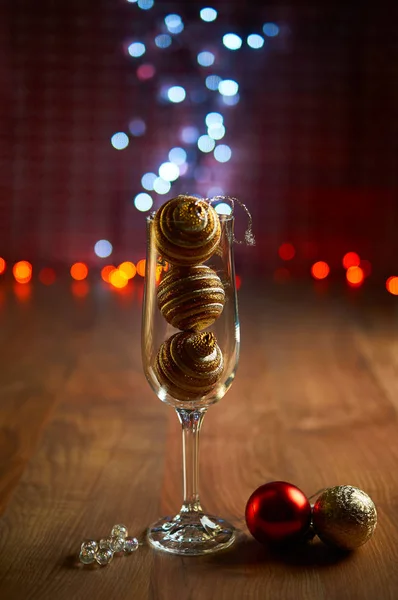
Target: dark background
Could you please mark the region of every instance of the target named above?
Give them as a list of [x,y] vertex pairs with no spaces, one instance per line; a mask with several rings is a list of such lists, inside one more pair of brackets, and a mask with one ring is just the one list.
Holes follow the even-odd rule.
[[[367,282],[377,284],[398,271],[398,147],[398,7],[377,2],[356,7],[272,3],[264,6],[245,2],[210,2],[220,12],[214,24],[201,22],[198,11],[206,4],[195,2],[158,2],[149,10],[140,10],[136,4],[113,0],[10,0],[2,4],[0,26],[1,125],[0,150],[0,255],[10,262],[25,259],[36,265],[69,265],[79,259],[98,267],[104,262],[94,256],[93,245],[99,239],[109,239],[114,247],[113,262],[129,259],[135,261],[144,256],[144,215],[134,208],[133,198],[141,190],[141,175],[147,171],[156,171],[172,146],[181,145],[178,134],[183,125],[194,124],[202,130],[205,113],[220,109],[218,92],[205,92],[204,78],[210,71],[197,65],[196,54],[202,49],[215,51],[219,75],[236,79],[240,85],[240,101],[235,107],[222,107],[227,131],[224,141],[232,147],[232,161],[221,165],[209,156],[192,151],[190,173],[176,182],[167,196],[153,194],[154,208],[179,192],[206,194],[215,185],[246,203],[253,214],[257,247],[240,251],[238,263],[269,278],[282,263],[277,250],[282,242],[293,242],[297,254],[288,266],[292,277],[309,278],[312,261],[326,259],[332,268],[331,275],[345,279],[341,261],[343,254],[352,249],[372,263],[372,275]],[[222,47],[222,34],[233,31],[245,38],[248,33],[261,33],[263,22],[277,22],[281,32],[258,51],[244,45],[235,53]],[[153,44],[167,14],[176,12],[184,19],[185,28],[168,49],[160,50]],[[126,131],[134,116],[144,118],[148,128],[144,137],[131,137],[127,150],[115,151],[109,139],[117,131]],[[158,88],[169,82],[186,86],[187,98],[181,105],[160,102]],[[138,38],[147,44],[147,53],[136,60],[126,53],[126,44]],[[137,66],[149,62],[157,68],[154,78],[143,83],[136,77]],[[210,168],[209,182],[195,182],[194,170],[198,165]],[[240,233],[245,224],[244,213],[239,213]]]

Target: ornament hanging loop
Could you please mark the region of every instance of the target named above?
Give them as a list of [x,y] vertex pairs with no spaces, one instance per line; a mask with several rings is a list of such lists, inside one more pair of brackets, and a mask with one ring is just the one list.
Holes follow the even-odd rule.
[[232,214],[234,214],[235,208],[235,202],[243,209],[247,216],[248,220],[247,228],[246,228],[244,236],[244,240],[237,240],[235,236],[233,241],[238,244],[245,244],[249,246],[255,246],[255,237],[252,230],[253,224],[253,219],[251,214],[249,210],[245,204],[241,202],[238,198],[229,196],[218,195],[210,199],[205,199],[210,203],[221,201],[226,201],[230,203],[232,207]]

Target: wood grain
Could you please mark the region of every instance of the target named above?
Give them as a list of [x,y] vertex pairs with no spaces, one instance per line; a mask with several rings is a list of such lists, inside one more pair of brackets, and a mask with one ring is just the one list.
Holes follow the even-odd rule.
[[[212,557],[184,558],[159,554],[144,545],[131,557],[117,558],[104,569],[80,568],[75,559],[82,538],[104,536],[115,522],[125,522],[133,533],[142,537],[146,527],[161,514],[176,512],[181,501],[181,454],[179,425],[172,410],[155,399],[142,374],[140,354],[140,290],[137,286],[120,295],[95,285],[86,298],[76,298],[61,284],[43,292],[33,286],[31,299],[22,304],[8,288],[0,315],[8,330],[2,333],[1,361],[0,506],[7,506],[0,523],[0,596],[2,600],[107,598],[148,600],[259,599],[396,599],[398,595],[398,523],[397,328],[394,306],[351,302],[338,293],[319,294],[317,288],[301,290],[287,286],[273,289],[245,286],[240,296],[243,338],[241,363],[236,381],[227,396],[206,415],[201,444],[201,485],[203,502],[208,511],[226,516],[240,529],[238,543],[229,551]],[[379,523],[374,540],[346,558],[317,543],[290,553],[271,553],[248,536],[243,517],[246,500],[257,486],[273,478],[293,481],[309,495],[326,486],[347,483],[361,487],[372,496],[379,512]]]

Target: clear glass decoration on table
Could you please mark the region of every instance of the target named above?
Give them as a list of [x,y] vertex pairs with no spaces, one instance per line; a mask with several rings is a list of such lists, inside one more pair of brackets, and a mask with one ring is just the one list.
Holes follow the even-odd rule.
[[203,419],[209,407],[223,398],[234,380],[239,358],[240,331],[237,302],[233,251],[234,233],[234,215],[218,215],[209,201],[187,196],[178,196],[163,205],[147,219],[147,247],[145,288],[142,323],[142,357],[145,376],[158,398],[175,409],[182,426],[183,458],[183,503],[177,515],[164,517],[148,527],[147,538],[152,547],[171,553],[185,555],[199,555],[215,552],[229,547],[235,541],[235,529],[230,523],[203,510],[199,496],[199,436]]

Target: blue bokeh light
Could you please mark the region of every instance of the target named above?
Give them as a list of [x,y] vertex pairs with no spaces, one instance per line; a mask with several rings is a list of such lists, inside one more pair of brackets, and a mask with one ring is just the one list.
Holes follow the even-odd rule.
[[126,148],[129,144],[129,139],[125,132],[118,132],[114,134],[113,134],[111,138],[111,143],[114,148],[118,150],[122,150]]
[[143,119],[139,118],[134,118],[129,124],[129,129],[132,135],[136,137],[139,137],[145,134],[146,130],[146,125]]
[[135,57],[140,57],[145,53],[146,49],[145,45],[141,42],[132,42],[128,47],[128,52],[130,56]]
[[152,198],[149,194],[142,192],[138,194],[137,194],[134,199],[134,204],[137,209],[142,212],[145,212],[151,209],[153,202]]
[[217,75],[210,75],[206,77],[205,84],[208,89],[214,91],[218,90],[219,83],[223,80],[222,79],[221,77]]
[[242,45],[242,38],[236,34],[234,33],[228,33],[223,36],[223,43],[225,47],[231,50],[238,50]]
[[215,60],[215,57],[213,53],[208,51],[201,51],[197,56],[197,61],[201,66],[206,67],[212,66]]
[[175,103],[179,103],[184,101],[186,97],[186,93],[185,89],[181,86],[171,86],[167,91],[167,96],[170,101],[171,102]]
[[227,80],[221,80],[219,84],[218,89],[221,95],[226,96],[233,96],[237,94],[239,89],[239,85],[236,81],[229,79],[225,79]]
[[217,17],[217,12],[214,8],[208,7],[207,7],[200,10],[200,17],[203,21],[207,22],[211,22],[215,20]]
[[106,239],[102,239],[98,241],[97,241],[94,246],[94,251],[97,256],[101,258],[105,258],[111,255],[113,248],[112,244],[107,240]]
[[151,191],[154,189],[153,186],[155,180],[156,180],[157,176],[155,173],[149,172],[143,175],[141,179],[141,183],[144,189]]
[[215,147],[214,152],[214,157],[217,161],[222,163],[227,162],[229,161],[232,155],[232,153],[231,149],[228,145],[222,144]]
[[263,25],[263,30],[264,34],[268,37],[274,37],[278,35],[280,30],[279,26],[272,22],[268,22]]
[[257,34],[250,34],[247,38],[247,42],[248,46],[254,49],[259,49],[263,47],[264,45],[264,39],[261,35]]
[[155,45],[159,48],[163,49],[168,47],[172,44],[172,39],[170,35],[168,34],[160,34],[155,37]]

